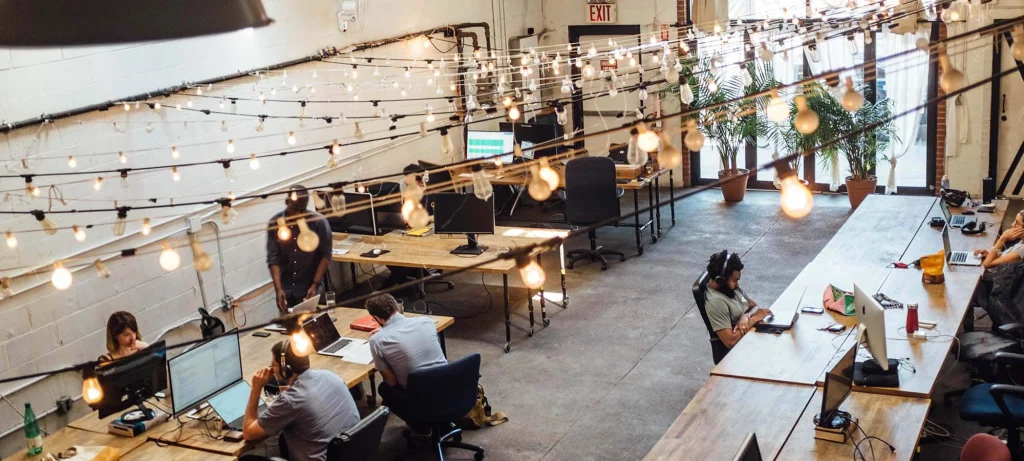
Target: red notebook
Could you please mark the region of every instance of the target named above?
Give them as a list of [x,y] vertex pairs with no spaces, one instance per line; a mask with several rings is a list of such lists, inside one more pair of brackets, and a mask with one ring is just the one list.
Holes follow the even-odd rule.
[[379,328],[379,324],[373,319],[371,315],[367,314],[355,320],[350,324],[350,328],[356,330],[365,331],[369,332]]

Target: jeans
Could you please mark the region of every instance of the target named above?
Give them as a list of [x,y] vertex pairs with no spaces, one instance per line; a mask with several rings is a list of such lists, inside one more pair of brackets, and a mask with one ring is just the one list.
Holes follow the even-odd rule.
[[385,381],[378,386],[378,391],[382,401],[382,405],[387,406],[393,414],[404,420],[406,419],[406,411],[408,407],[406,397],[403,391],[389,385]]

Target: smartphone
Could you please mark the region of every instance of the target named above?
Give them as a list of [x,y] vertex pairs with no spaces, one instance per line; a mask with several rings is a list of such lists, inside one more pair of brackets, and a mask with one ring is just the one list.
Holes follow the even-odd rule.
[[835,333],[839,333],[845,330],[846,326],[842,324],[835,324],[831,326],[826,330]]
[[820,307],[809,306],[805,306],[800,308],[801,312],[805,313],[814,314],[821,314],[824,312],[824,308]]
[[268,337],[271,335],[269,332],[261,331],[257,331],[252,334],[252,336],[259,337],[263,338]]

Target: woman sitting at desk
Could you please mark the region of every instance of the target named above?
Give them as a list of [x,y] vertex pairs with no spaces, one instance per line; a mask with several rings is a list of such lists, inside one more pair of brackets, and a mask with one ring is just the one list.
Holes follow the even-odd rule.
[[[984,259],[982,264],[987,270],[1004,264],[1021,262],[1024,258],[1024,242],[1019,242],[1024,236],[1024,209],[1016,217],[1013,225],[999,237],[991,250],[981,249],[975,251],[975,255]],[[1007,248],[1007,243],[1017,241],[1017,243]]]
[[709,280],[705,296],[705,311],[712,329],[727,348],[731,349],[753,326],[772,313],[769,309],[758,309],[756,302],[746,296],[739,287],[743,265],[738,255],[724,250],[711,256],[707,269]]
[[108,353],[99,357],[100,362],[116,360],[133,354],[149,346],[148,344],[142,341],[142,337],[138,328],[136,318],[129,312],[120,311],[112,314],[108,319],[106,341]]

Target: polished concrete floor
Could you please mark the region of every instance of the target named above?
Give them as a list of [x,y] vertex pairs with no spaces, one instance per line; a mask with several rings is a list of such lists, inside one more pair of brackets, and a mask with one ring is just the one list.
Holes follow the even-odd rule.
[[[646,252],[637,257],[631,228],[609,228],[599,231],[599,244],[627,252],[627,261],[612,260],[606,272],[594,263],[582,263],[568,273],[569,309],[548,305],[550,324],[530,337],[524,289],[513,289],[512,353],[504,353],[500,276],[484,276],[469,274],[455,277],[457,288],[449,292],[431,292],[427,298],[432,312],[460,317],[446,335],[450,359],[476,352],[483,356],[482,381],[493,408],[504,412],[511,418],[507,424],[466,433],[464,441],[484,446],[489,460],[637,460],[648,452],[708,378],[712,363],[708,338],[689,289],[710,255],[725,248],[742,253],[745,266],[741,286],[759,302],[768,306],[825,245],[851,214],[846,196],[817,196],[814,212],[803,220],[791,220],[780,213],[777,193],[751,191],[741,204],[724,204],[719,191],[713,189],[678,202],[675,227],[669,227],[668,206],[663,211],[664,237],[654,245],[645,233]],[[383,439],[381,459],[390,460],[405,451],[401,421],[393,416]],[[948,441],[924,446],[923,459],[957,459],[959,443]],[[955,408],[942,410],[939,423],[956,427],[958,439],[981,429],[957,423]],[[959,368],[938,388],[954,387],[967,381]],[[556,259],[547,260],[548,281],[557,281]],[[472,459],[470,452],[448,450],[446,459]],[[567,249],[587,246],[586,238],[569,241]],[[525,208],[525,216],[538,210]],[[413,459],[431,459],[423,454]]]

